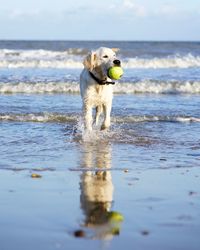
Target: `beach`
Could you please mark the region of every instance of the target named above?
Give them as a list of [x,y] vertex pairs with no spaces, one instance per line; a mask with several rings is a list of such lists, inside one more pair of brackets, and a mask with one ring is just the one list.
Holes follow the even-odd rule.
[[[97,249],[121,249],[125,247],[129,249],[199,249],[199,172],[197,168],[190,169],[187,168],[183,169],[173,169],[160,170],[156,169],[144,171],[130,171],[126,173],[122,170],[111,171],[114,189],[113,198],[113,209],[119,212],[123,215],[124,219],[120,226],[120,231],[118,235],[109,235],[105,238],[98,238],[99,224],[91,228],[83,226],[86,219],[85,212],[81,209],[82,205],[80,201],[80,172],[74,171],[48,171],[40,172],[43,178],[37,179],[31,179],[29,171],[12,172],[6,171],[1,171],[1,249],[85,249],[89,247]],[[85,233],[84,237],[74,237],[74,231],[82,229]]]
[[[0,41],[0,150],[1,154],[0,167],[0,250],[29,249],[120,249],[124,248],[128,249],[199,250],[200,216],[199,208],[200,202],[199,168],[200,164],[200,52],[200,42],[132,42],[32,41]],[[120,48],[119,55],[125,75],[114,85],[114,96],[111,117],[111,128],[107,131],[100,131],[99,126],[89,133],[84,132],[82,118],[82,105],[79,88],[79,79],[83,59],[90,49],[94,49],[102,46]]]

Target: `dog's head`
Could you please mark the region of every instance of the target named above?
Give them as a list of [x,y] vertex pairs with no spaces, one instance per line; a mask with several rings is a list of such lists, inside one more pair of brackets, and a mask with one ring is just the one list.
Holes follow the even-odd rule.
[[83,62],[84,67],[94,74],[97,77],[102,80],[106,80],[108,78],[107,73],[108,73],[108,69],[113,66],[120,66],[121,64],[120,60],[118,60],[116,56],[116,52],[119,50],[115,48],[112,49],[104,47],[101,47],[95,51],[90,52],[86,57]]

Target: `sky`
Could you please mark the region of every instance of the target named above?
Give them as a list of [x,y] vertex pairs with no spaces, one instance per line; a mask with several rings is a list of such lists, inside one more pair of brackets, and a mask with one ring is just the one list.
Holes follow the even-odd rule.
[[140,40],[149,41],[156,40],[160,41],[164,40],[187,41],[200,41],[200,0],[97,0],[4,0],[0,0],[0,40],[5,39],[20,40],[18,39],[29,40],[129,40],[134,41]]

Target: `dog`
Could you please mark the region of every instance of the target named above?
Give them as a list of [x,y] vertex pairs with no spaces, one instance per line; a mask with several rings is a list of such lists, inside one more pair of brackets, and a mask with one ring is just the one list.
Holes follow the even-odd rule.
[[86,130],[91,131],[93,124],[93,107],[96,111],[94,123],[97,126],[99,122],[99,118],[102,112],[104,113],[104,118],[103,122],[101,126],[101,130],[109,129],[110,125],[110,115],[112,106],[113,92],[113,86],[114,82],[108,76],[108,69],[113,66],[121,66],[120,60],[116,58],[116,53],[118,49],[112,49],[104,47],[101,47],[95,51],[90,52],[85,58],[83,62],[84,68],[80,76],[80,91],[83,103],[83,108],[84,126]]

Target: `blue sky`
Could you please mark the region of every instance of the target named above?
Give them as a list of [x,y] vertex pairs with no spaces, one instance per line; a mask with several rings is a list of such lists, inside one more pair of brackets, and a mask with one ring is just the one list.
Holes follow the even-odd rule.
[[81,0],[79,1],[67,0],[0,0],[0,39],[29,39],[73,40],[187,40],[200,41],[200,0],[108,0]]

